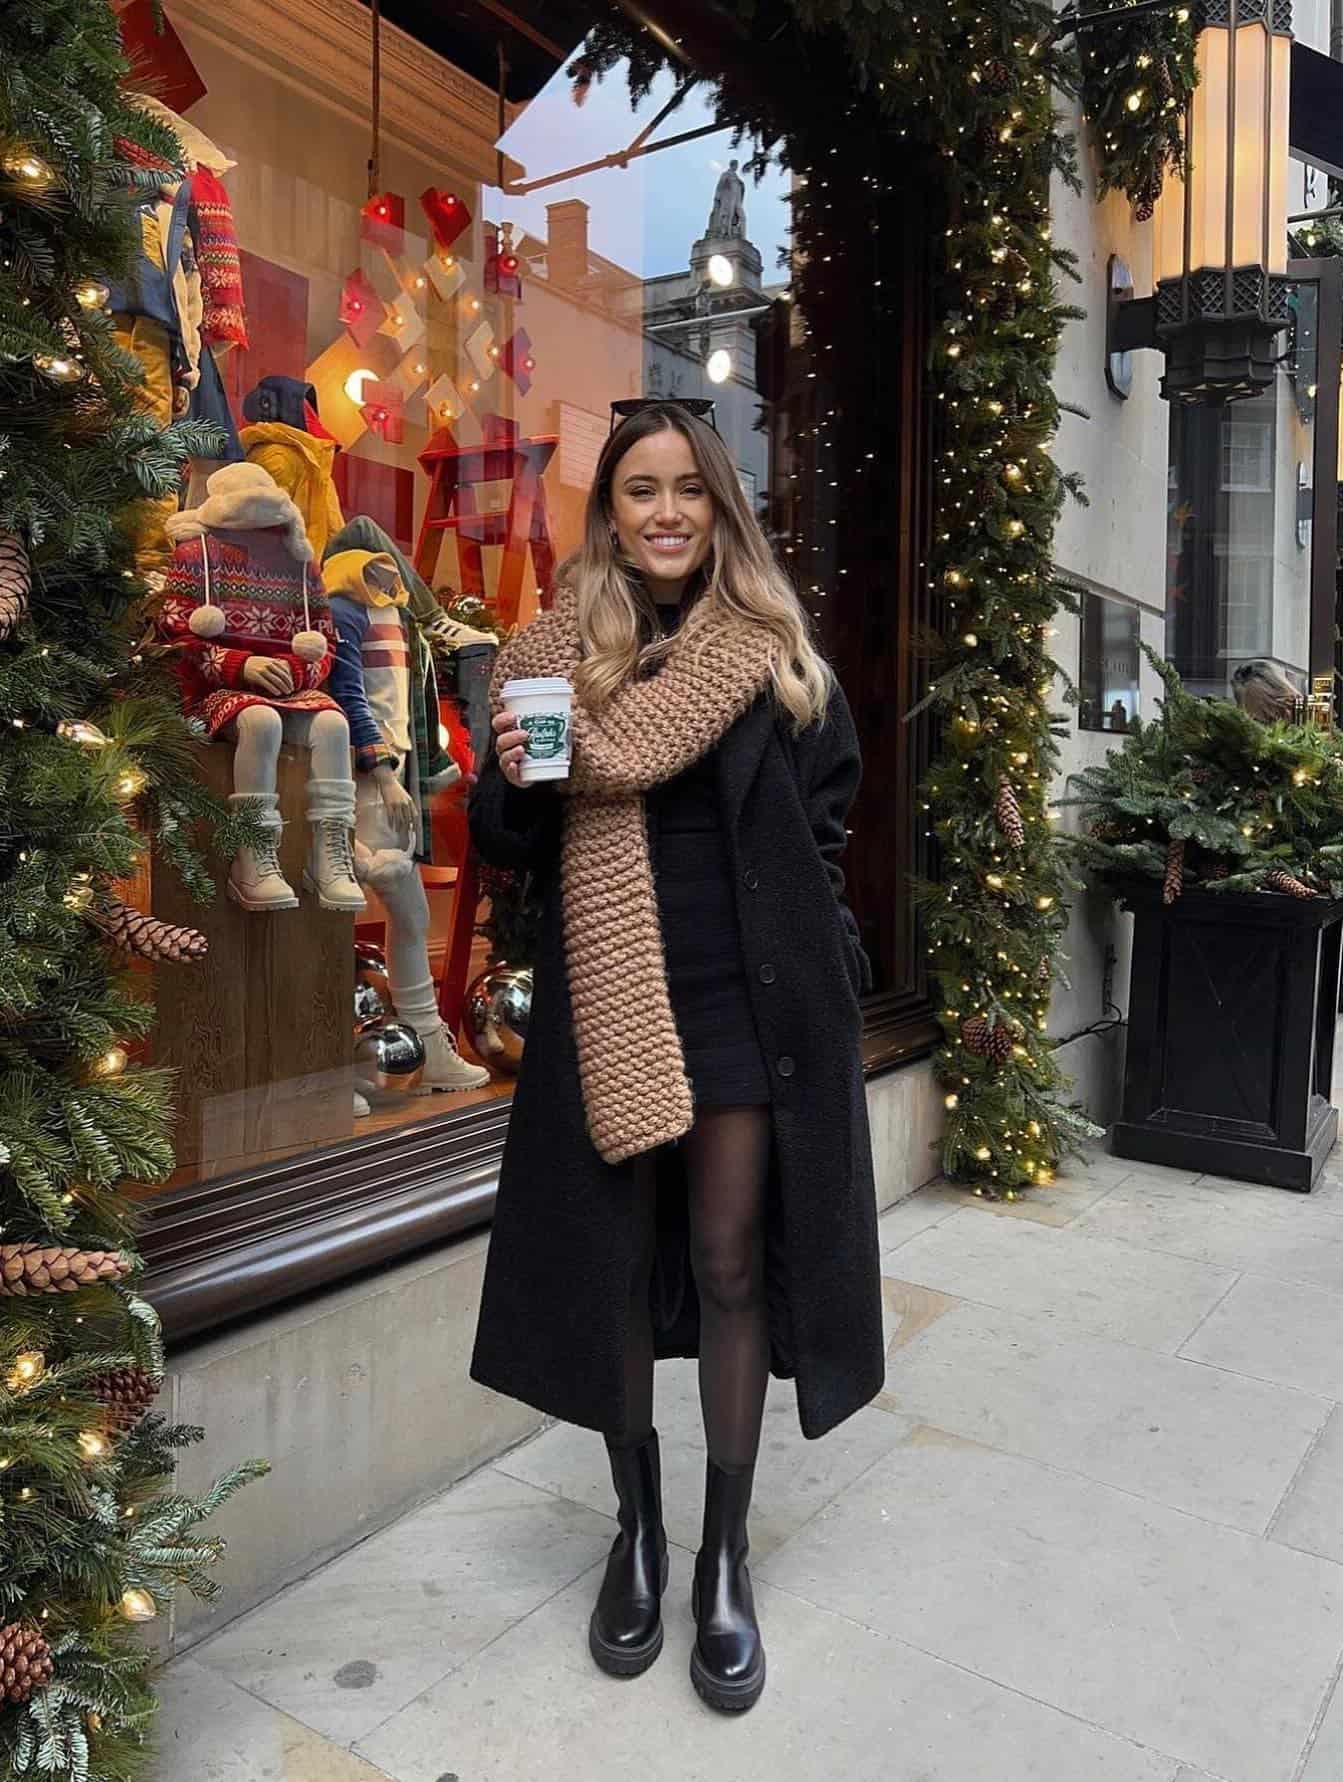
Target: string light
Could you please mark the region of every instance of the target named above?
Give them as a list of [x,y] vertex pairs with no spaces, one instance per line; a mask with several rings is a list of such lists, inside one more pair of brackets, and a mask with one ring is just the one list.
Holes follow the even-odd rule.
[[64,719],[57,724],[57,735],[63,739],[91,749],[102,748],[108,744],[109,739],[97,725],[87,719]]
[[39,1351],[22,1351],[16,1355],[13,1365],[7,1377],[7,1386],[12,1393],[26,1392],[39,1382],[46,1370],[45,1355]]
[[10,150],[0,157],[0,170],[10,179],[21,185],[36,189],[47,187],[53,183],[56,176],[52,166],[33,150],[21,148]]

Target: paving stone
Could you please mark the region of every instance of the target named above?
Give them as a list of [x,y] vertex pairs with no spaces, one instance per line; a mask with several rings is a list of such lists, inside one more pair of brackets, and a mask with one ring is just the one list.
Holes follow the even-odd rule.
[[1249,1200],[1230,1189],[1213,1183],[1180,1185],[1134,1175],[1080,1215],[1075,1228],[1087,1234],[1291,1282],[1301,1282],[1343,1292],[1343,1219],[1311,1204],[1311,1197],[1281,1193],[1277,1200]]
[[906,1279],[946,1293],[1054,1323],[1070,1324],[1116,1340],[1174,1353],[1237,1279],[1233,1271],[1140,1250],[1071,1230],[1052,1230],[1025,1224],[998,1230],[967,1211],[911,1238],[885,1266]]
[[1343,1563],[1343,1409],[1334,1409],[1324,1431],[1288,1491],[1269,1529],[1271,1540]]
[[384,1771],[254,1697],[189,1656],[175,1660],[155,1684],[160,1704],[154,1735],[157,1754],[152,1772],[153,1782],[386,1782]]
[[607,1553],[616,1528],[609,1518],[486,1468],[193,1650],[201,1663],[332,1738],[348,1744],[467,1658]]
[[1343,1775],[1343,1687],[1336,1683],[1334,1692],[1311,1748],[1308,1760],[1299,1782],[1338,1782]]
[[665,1651],[651,1670],[633,1682],[617,1682],[598,1673],[585,1649],[587,1615],[599,1578],[596,1570],[397,1714],[359,1746],[399,1782],[442,1782],[445,1773],[467,1782],[554,1782],[557,1776],[596,1782],[786,1782],[1005,1782],[1174,1782],[1175,1763],[762,1584],[756,1593],[770,1670],[766,1693],[756,1710],[737,1718],[717,1715],[697,1701],[686,1673],[692,1632],[686,1604],[691,1559],[677,1551],[667,1606]]
[[[761,1579],[1136,1742],[1232,1782],[1288,1782],[1343,1646],[1343,1568],[929,1428],[903,1443],[758,1568]],[[1086,1776],[1085,1769],[1064,1770],[1058,1777]]]
[[[900,1440],[904,1425],[878,1409],[862,1409],[820,1441],[808,1441],[799,1432],[793,1383],[771,1379],[761,1440],[752,1517],[752,1543],[759,1555],[779,1544]],[[663,1477],[664,1520],[670,1539],[692,1550],[699,1545],[704,1489],[705,1451],[695,1363],[667,1360],[656,1365],[655,1407]],[[613,1516],[614,1498],[602,1437],[589,1430],[558,1424],[494,1462],[496,1469]]]
[[951,1216],[959,1207],[961,1197],[943,1184],[918,1191],[900,1200],[881,1214],[878,1220],[879,1249],[883,1255],[897,1248],[912,1236]]
[[1343,1292],[1249,1275],[1243,1277],[1180,1350],[1181,1355],[1242,1374],[1315,1393],[1335,1401],[1343,1400]]
[[959,1302],[932,1321],[912,1342],[892,1353],[881,1405],[980,1442],[1053,1465],[1213,1520],[1262,1533],[1328,1414],[1328,1404],[1314,1397],[1086,1334],[1073,1327],[1051,1328],[1044,1320]]

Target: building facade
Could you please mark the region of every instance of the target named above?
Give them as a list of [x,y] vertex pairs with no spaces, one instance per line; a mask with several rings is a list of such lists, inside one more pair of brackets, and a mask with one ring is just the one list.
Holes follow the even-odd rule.
[[[618,69],[596,83],[572,72],[596,9],[564,4],[384,10],[375,135],[368,10],[356,0],[166,0],[168,103],[229,191],[247,302],[247,337],[217,354],[222,386],[239,423],[253,393],[280,377],[307,386],[344,517],[365,516],[412,562],[433,594],[514,624],[538,611],[555,564],[578,543],[585,496],[616,399],[652,395],[706,398],[771,539],[790,568],[853,706],[868,763],[847,862],[853,902],[875,970],[863,1041],[882,1206],[934,1177],[943,1104],[928,1062],[940,1031],[910,884],[937,869],[917,792],[935,739],[923,696],[932,612],[926,569],[938,422],[926,379],[944,199],[931,181],[901,185],[876,230],[867,185],[831,195],[845,252],[826,291],[828,337],[809,329],[794,302],[785,216],[800,173],[775,168],[753,184],[742,147],[668,83],[632,103]],[[149,1290],[168,1328],[174,1420],[206,1423],[211,1441],[183,1464],[204,1479],[216,1448],[268,1454],[276,1465],[266,1510],[249,1498],[225,1613],[237,1613],[538,1425],[533,1412],[474,1387],[465,1376],[512,1077],[460,1097],[374,1093],[354,1051],[355,942],[386,947],[391,916],[372,894],[364,919],[318,915],[275,947],[224,900],[209,915],[215,974],[164,1008],[154,1057],[187,1070],[176,1178],[148,1203]],[[1081,591],[1079,614],[1061,613],[1052,647],[1079,698],[1067,711],[1057,792],[1155,706],[1159,681],[1141,646],[1169,655],[1198,690],[1226,695],[1243,661],[1272,659],[1307,690],[1320,582],[1317,517],[1336,498],[1336,465],[1316,464],[1319,409],[1337,411],[1338,341],[1310,378],[1299,353],[1264,395],[1220,409],[1178,409],[1160,395],[1161,355],[1136,351],[1119,379],[1106,351],[1107,297],[1117,256],[1142,292],[1153,288],[1155,229],[1115,195],[1099,203],[1085,150],[1081,193],[1054,184],[1053,237],[1078,255],[1085,318],[1065,330],[1055,387],[1069,409],[1053,449],[1060,466],[1084,474],[1089,506],[1068,505],[1055,535],[1057,569]],[[1123,1066],[1128,923],[1106,898],[1082,892],[1071,910],[1067,970],[1049,1018],[1081,1100],[1101,1124],[1113,1117]],[[459,789],[436,805],[421,864],[430,912],[428,955],[447,1012],[485,968]],[[172,1636],[182,1646],[212,1628],[212,1610],[187,1607]],[[1299,273],[1296,302],[1319,315],[1321,277]],[[1299,173],[1291,208],[1308,209],[1322,188]],[[1328,46],[1323,13],[1297,26],[1319,48]],[[294,797],[296,764],[285,761],[280,796]],[[173,886],[154,885],[155,907],[173,908]],[[453,668],[439,661],[446,722]]]

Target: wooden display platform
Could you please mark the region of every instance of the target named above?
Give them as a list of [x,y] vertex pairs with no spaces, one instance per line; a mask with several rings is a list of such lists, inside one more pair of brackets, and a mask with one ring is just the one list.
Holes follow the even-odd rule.
[[[225,893],[227,862],[211,859],[218,894],[211,905],[196,904],[169,869],[155,865],[151,909],[160,918],[197,927],[210,938],[210,954],[201,965],[157,967],[158,1021],[152,1043],[153,1061],[177,1069],[177,1181],[206,1178],[246,1169],[295,1148],[309,1149],[348,1140],[354,1131],[352,1054],[354,969],[352,916],[321,910],[315,897],[301,886],[309,832],[304,813],[308,752],[286,746],[281,753],[278,786],[286,825],[280,851],[282,870],[300,898],[300,908],[267,915],[245,911]],[[203,750],[202,779],[221,797],[232,791],[232,748],[220,743]]]

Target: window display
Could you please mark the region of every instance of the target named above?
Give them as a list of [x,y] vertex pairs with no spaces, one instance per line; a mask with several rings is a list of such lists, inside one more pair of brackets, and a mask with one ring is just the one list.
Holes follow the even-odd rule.
[[357,4],[271,6],[265,64],[257,53],[254,6],[229,15],[183,0],[168,5],[173,81],[145,81],[182,105],[143,100],[180,140],[187,178],[168,168],[142,209],[143,261],[111,298],[123,342],[145,366],[145,404],[158,420],[189,415],[214,429],[181,497],[146,501],[135,519],[142,562],[160,574],[154,637],[202,739],[201,771],[260,831],[217,871],[221,896],[201,915],[166,869],[156,872],[151,907],[163,922],[197,921],[211,943],[208,969],[162,998],[152,1056],[179,1068],[179,1185],[239,1173],[379,1129],[413,1124],[512,1089],[529,999],[521,886],[481,879],[466,836],[465,801],[477,752],[489,743],[484,695],[497,639],[533,617],[576,533],[609,402],[654,391],[711,397],[746,489],[771,486],[754,376],[755,322],[784,292],[762,279],[787,237],[786,177],[775,168],[757,188],[767,238],[747,236],[747,183],[705,111],[700,139],[652,164],[587,168],[634,137],[663,101],[636,108],[614,78],[581,98],[559,59],[502,111],[480,68],[480,39],[496,30],[484,8],[462,22],[460,64],[384,26],[375,190],[347,101],[371,81],[370,15]]

